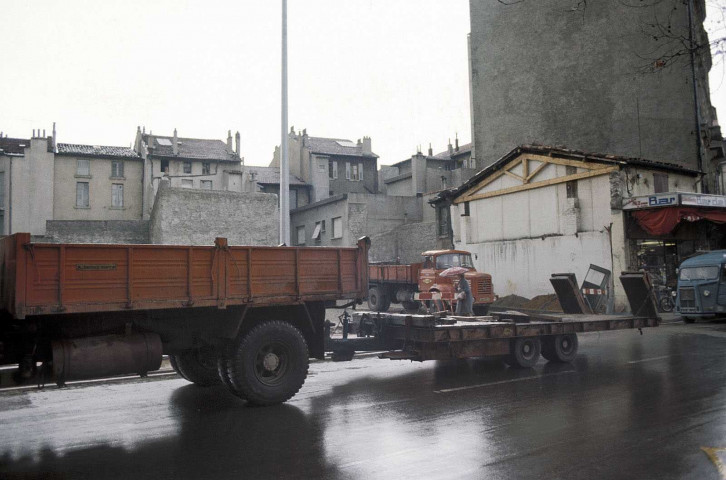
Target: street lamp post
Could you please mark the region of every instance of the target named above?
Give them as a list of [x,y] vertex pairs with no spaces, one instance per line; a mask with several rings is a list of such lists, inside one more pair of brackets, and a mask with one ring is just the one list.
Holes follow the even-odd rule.
[[282,60],[281,97],[281,138],[280,161],[280,244],[290,245],[289,170],[288,133],[288,96],[287,73],[287,0],[282,0]]

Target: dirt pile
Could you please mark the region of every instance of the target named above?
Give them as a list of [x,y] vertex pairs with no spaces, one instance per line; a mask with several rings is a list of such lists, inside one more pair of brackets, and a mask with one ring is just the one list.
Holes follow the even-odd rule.
[[561,312],[563,311],[559,302],[555,294],[551,294],[547,295],[541,295],[537,296],[532,299],[526,304],[521,307],[530,310],[548,312]]
[[510,309],[523,308],[530,300],[527,298],[513,294],[497,299],[492,305],[493,307]]

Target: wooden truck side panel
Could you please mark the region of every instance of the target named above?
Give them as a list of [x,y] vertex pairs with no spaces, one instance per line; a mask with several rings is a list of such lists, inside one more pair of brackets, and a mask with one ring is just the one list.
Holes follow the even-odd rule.
[[257,305],[294,304],[309,301],[364,298],[367,293],[367,241],[362,241],[354,248],[276,247],[228,247],[222,238],[214,247],[150,245],[68,244],[31,244],[29,234],[15,234],[0,240],[1,275],[0,307],[19,319],[27,315],[198,307],[219,307],[252,303]]
[[419,281],[419,274],[422,264],[420,263],[402,265],[392,264],[369,265],[369,280],[372,282],[409,284],[416,285]]

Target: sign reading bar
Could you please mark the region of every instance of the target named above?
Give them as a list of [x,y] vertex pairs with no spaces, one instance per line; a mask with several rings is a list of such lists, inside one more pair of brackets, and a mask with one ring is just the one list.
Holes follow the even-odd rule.
[[658,207],[676,206],[679,204],[678,193],[665,193],[663,194],[657,194],[646,196],[641,196],[624,199],[623,210],[640,209]]

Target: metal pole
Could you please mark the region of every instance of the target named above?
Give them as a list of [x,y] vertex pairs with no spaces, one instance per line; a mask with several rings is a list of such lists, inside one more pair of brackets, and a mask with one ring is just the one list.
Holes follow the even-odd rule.
[[287,0],[282,0],[282,90],[281,94],[282,98],[280,168],[280,244],[290,245],[289,183],[289,164],[288,141],[288,96],[287,73]]

